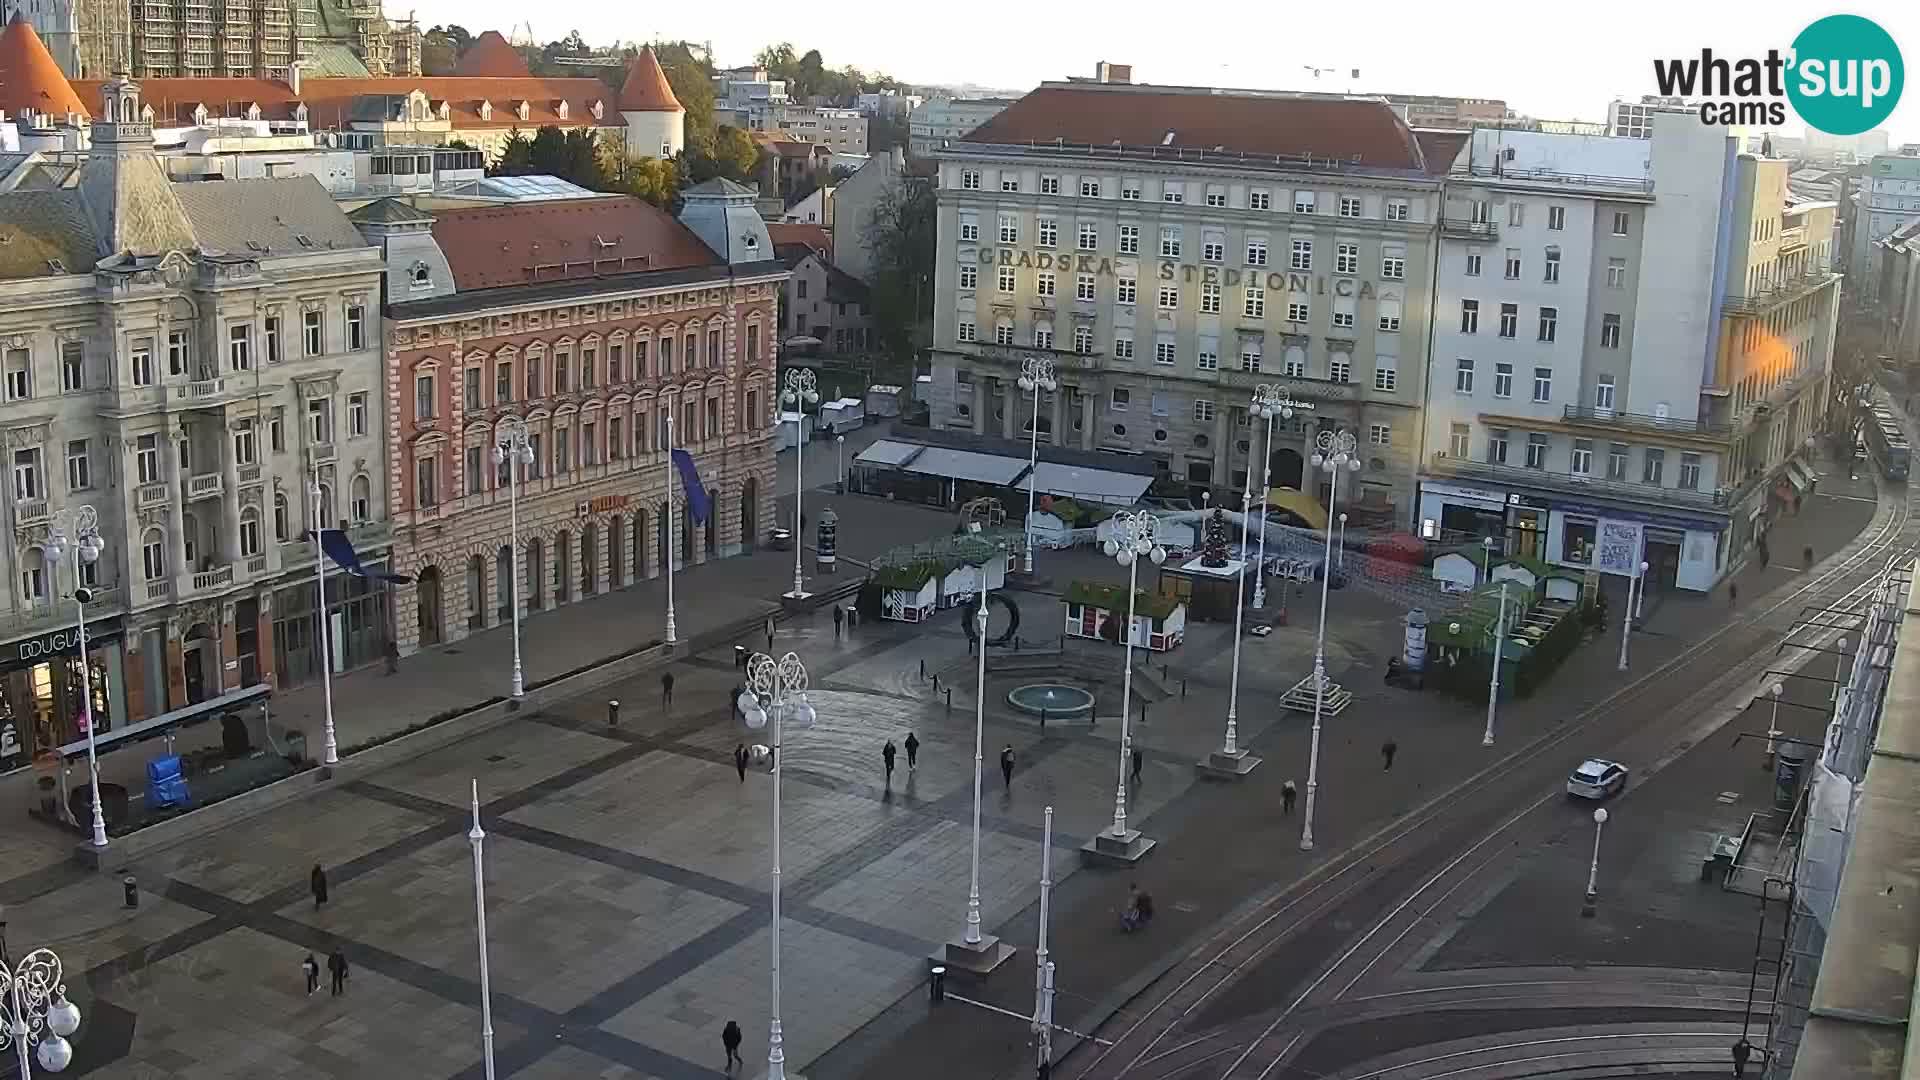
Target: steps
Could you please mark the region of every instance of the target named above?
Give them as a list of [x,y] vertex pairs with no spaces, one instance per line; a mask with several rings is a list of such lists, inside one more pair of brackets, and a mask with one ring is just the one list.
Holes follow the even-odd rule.
[[1297,683],[1282,696],[1281,703],[1284,708],[1309,714],[1316,711],[1316,699],[1319,698],[1319,709],[1322,716],[1337,716],[1353,701],[1353,693],[1331,679],[1327,678],[1323,697],[1315,692],[1314,675],[1310,674]]

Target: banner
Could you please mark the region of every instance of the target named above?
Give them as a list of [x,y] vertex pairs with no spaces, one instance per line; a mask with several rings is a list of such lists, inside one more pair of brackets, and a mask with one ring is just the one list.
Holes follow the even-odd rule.
[[711,501],[697,473],[693,459],[688,451],[676,448],[671,451],[672,458],[681,476],[692,518],[696,522],[705,523],[711,511]]
[[[321,547],[328,558],[340,569],[347,574],[365,579],[391,582],[397,584],[410,584],[414,580],[410,576],[368,569],[363,566],[346,533],[340,530],[330,529],[320,531]],[[311,538],[313,534],[309,532],[306,537]]]
[[1603,519],[1598,522],[1596,546],[1595,568],[1606,573],[1634,576],[1640,563],[1644,526],[1640,522]]

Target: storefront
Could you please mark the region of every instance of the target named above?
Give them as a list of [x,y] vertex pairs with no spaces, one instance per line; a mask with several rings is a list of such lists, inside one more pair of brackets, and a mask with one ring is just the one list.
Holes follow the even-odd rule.
[[[29,764],[35,755],[85,736],[82,702],[82,668],[79,654],[80,632],[71,625],[0,645],[0,772]],[[86,627],[87,671],[92,697],[91,714],[100,734],[126,724],[122,619],[116,617],[92,622]]]
[[[333,669],[336,674],[381,660],[390,637],[389,588],[384,581],[331,571],[326,578]],[[317,620],[314,615],[316,587],[312,576],[276,590],[272,602],[274,663],[272,668],[280,688],[302,685],[320,678]],[[366,567],[375,574],[385,569],[385,558]]]
[[1504,537],[1507,529],[1507,495],[1505,491],[1426,481],[1420,488],[1418,534],[1422,539],[1446,543],[1464,542],[1486,536]]
[[1612,507],[1555,502],[1549,512],[1543,557],[1552,564],[1632,577],[1641,561],[1647,562],[1649,588],[1655,591],[1673,588],[1705,592],[1713,587],[1722,564],[1721,539],[1727,529],[1725,523],[1678,517]]

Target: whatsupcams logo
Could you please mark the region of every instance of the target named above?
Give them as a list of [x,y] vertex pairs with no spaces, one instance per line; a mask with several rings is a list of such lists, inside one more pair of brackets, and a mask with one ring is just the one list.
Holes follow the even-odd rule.
[[1904,69],[1900,50],[1890,35],[1874,21],[1855,15],[1833,15],[1818,20],[1802,30],[1786,53],[1771,48],[1763,58],[1728,59],[1703,48],[1699,57],[1654,60],[1655,78],[1661,95],[1700,101],[1698,112],[1703,123],[1721,125],[1785,126],[1788,104],[1809,127],[1833,135],[1856,135],[1884,123],[1899,101],[1904,83]]

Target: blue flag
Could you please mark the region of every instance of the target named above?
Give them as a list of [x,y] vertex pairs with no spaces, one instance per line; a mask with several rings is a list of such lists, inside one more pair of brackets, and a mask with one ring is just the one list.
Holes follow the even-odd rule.
[[[413,577],[377,570],[370,570],[363,566],[346,533],[335,528],[320,531],[321,547],[326,556],[341,570],[347,574],[365,579],[386,581],[398,584],[408,584],[413,581]],[[309,538],[314,534],[307,532]]]
[[693,459],[688,451],[676,448],[671,451],[672,459],[680,474],[693,520],[702,523],[706,521],[711,511],[711,500],[698,475]]

